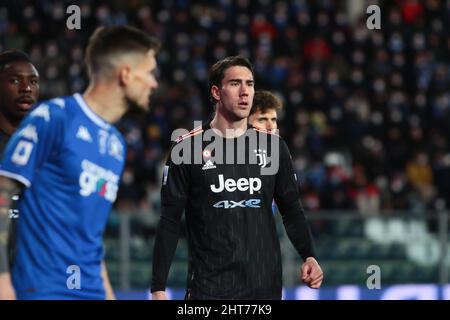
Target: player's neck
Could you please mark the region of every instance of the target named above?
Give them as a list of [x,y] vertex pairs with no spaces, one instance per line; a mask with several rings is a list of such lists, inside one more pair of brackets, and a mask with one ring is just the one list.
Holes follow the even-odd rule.
[[216,131],[216,133],[223,137],[228,138],[236,138],[246,133],[247,127],[247,118],[240,119],[236,121],[233,121],[229,119],[220,112],[216,112],[214,117],[210,124],[211,128]]
[[105,84],[97,84],[93,85],[90,85],[84,93],[83,97],[88,105],[92,110],[96,114],[106,121],[110,123],[115,123],[123,116],[126,111],[126,105],[122,96],[120,96],[120,93],[109,85]]
[[7,136],[11,136],[17,128],[18,126],[18,124],[16,125],[12,123],[1,113],[0,114],[0,133],[1,133]]

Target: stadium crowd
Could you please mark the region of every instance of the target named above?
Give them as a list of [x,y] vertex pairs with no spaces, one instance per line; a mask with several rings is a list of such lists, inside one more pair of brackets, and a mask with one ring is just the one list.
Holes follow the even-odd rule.
[[195,120],[207,120],[213,112],[208,96],[208,66],[225,56],[238,54],[249,58],[255,66],[256,88],[270,90],[282,99],[284,106],[279,122],[280,133],[288,143],[301,184],[303,204],[309,212],[324,210],[357,210],[363,214],[376,214],[393,210],[407,210],[418,213],[428,210],[441,210],[450,207],[450,31],[450,1],[426,0],[371,1],[381,7],[381,30],[369,30],[366,25],[367,14],[363,11],[357,18],[350,18],[345,1],[304,1],[240,0],[200,1],[176,0],[154,1],[77,1],[82,13],[81,30],[68,30],[66,25],[68,1],[36,1],[17,0],[8,2],[0,10],[0,50],[15,48],[27,51],[41,74],[41,99],[80,92],[86,87],[87,79],[83,64],[83,47],[94,28],[99,25],[130,24],[157,35],[164,44],[158,57],[160,90],[152,98],[152,108],[148,115],[130,114],[117,125],[125,135],[128,146],[127,162],[116,207],[120,209],[140,209],[158,212],[161,170],[171,142],[171,132],[178,128],[192,129]]

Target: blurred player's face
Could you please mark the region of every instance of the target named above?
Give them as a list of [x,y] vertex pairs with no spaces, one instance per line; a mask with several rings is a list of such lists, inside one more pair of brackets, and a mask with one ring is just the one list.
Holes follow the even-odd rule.
[[31,63],[23,61],[25,62],[14,62],[9,64],[4,67],[3,71],[0,71],[0,111],[11,123],[17,123],[21,121],[33,105],[37,102],[39,94],[39,76],[35,67]]
[[220,108],[223,113],[230,117],[230,120],[235,121],[241,120],[247,118],[249,115],[252,105],[254,93],[254,82],[252,73],[248,68],[241,66],[234,66],[227,69],[224,74],[221,87],[214,86],[210,87],[214,98],[218,101],[217,108]]
[[259,110],[249,116],[249,123],[254,127],[258,129],[261,129],[269,131],[275,131],[277,128],[277,113],[275,109],[268,109],[267,111],[263,113]]
[[158,83],[155,74],[157,65],[154,51],[150,50],[145,56],[142,62],[132,66],[130,70],[129,77],[125,90],[125,97],[130,107],[135,106],[147,112],[149,108],[150,97],[154,89],[158,87]]

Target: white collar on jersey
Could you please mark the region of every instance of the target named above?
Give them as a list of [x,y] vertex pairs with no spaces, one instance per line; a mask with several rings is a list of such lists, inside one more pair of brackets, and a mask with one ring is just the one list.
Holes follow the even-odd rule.
[[75,93],[73,96],[78,103],[83,112],[84,112],[89,119],[99,126],[104,129],[108,129],[111,125],[109,124],[99,116],[93,112],[84,99],[79,93]]

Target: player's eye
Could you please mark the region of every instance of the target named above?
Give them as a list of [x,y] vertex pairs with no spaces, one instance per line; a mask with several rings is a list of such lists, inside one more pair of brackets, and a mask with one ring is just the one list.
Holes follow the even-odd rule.
[[12,84],[19,84],[19,79],[13,78],[8,81]]
[[30,81],[31,84],[35,86],[38,85],[38,81],[35,79],[34,79]]

